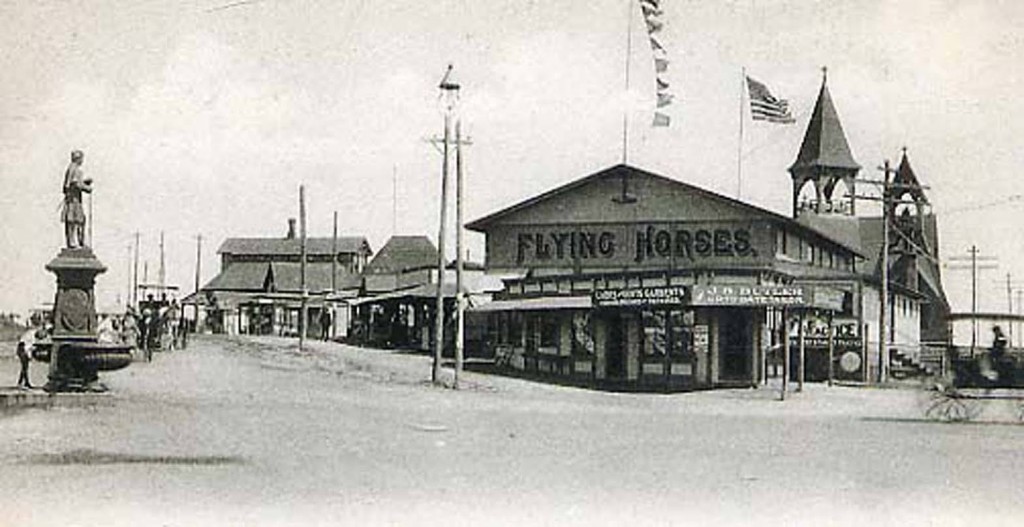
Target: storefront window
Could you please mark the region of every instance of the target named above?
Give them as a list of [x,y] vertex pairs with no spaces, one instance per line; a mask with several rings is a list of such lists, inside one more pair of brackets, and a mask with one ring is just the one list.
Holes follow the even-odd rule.
[[665,333],[666,321],[666,311],[643,311],[642,316],[643,346],[642,347],[644,356],[664,356],[666,349]]
[[676,356],[684,355],[689,356],[692,351],[692,342],[693,328],[695,320],[694,311],[690,310],[682,311],[677,310],[670,312],[669,319],[669,326],[671,353]]
[[518,347],[523,345],[524,318],[521,312],[512,312],[509,318],[508,323],[509,344],[513,346]]
[[694,324],[694,312],[690,310],[653,310],[642,312],[642,319],[643,340],[642,350],[645,357],[664,357],[666,351],[677,358],[690,353],[692,346],[692,331]]
[[537,317],[540,333],[540,346],[544,348],[553,348],[557,349],[559,347],[560,323],[560,317],[552,313],[539,313]]
[[590,312],[575,312],[572,318],[572,350],[574,354],[580,354],[593,355],[595,349],[592,334]]

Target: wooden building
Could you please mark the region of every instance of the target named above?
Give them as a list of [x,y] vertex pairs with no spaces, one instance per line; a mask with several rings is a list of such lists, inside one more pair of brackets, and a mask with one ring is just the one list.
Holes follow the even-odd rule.
[[588,384],[629,389],[679,389],[758,384],[765,378],[769,351],[783,341],[788,330],[782,315],[815,308],[835,313],[849,307],[841,292],[824,284],[833,281],[854,281],[857,250],[785,216],[627,165],[618,165],[578,180],[468,224],[468,228],[485,234],[487,272],[517,273],[494,302],[475,308],[476,313],[490,313],[490,339],[499,361],[521,371]]
[[[298,335],[302,293],[300,240],[295,236],[294,220],[289,220],[288,234],[281,238],[230,238],[224,241],[218,250],[221,260],[221,272],[200,289],[211,331],[231,334]],[[321,323],[324,311],[331,312],[331,336],[341,336],[347,326],[347,306],[342,299],[357,296],[362,283],[361,274],[372,251],[365,237],[347,236],[335,239],[331,237],[307,238],[306,290],[308,294],[308,335],[312,337],[322,335]]]

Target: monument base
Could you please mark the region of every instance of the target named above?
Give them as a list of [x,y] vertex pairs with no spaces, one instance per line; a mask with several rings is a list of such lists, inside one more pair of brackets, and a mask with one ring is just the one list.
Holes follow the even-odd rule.
[[94,288],[96,276],[106,271],[106,267],[96,258],[90,248],[63,248],[58,255],[46,265],[46,269],[54,273],[57,278],[57,291],[55,297],[53,313],[53,330],[49,352],[33,351],[34,355],[45,356],[50,365],[49,380],[45,388],[48,392],[83,391],[105,391],[106,387],[99,383],[97,372],[117,370],[127,366],[131,361],[131,346],[97,342],[97,316],[95,308]]

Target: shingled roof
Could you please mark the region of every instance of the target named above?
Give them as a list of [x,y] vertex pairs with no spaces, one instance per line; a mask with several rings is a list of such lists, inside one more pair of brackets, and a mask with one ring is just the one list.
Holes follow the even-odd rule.
[[438,250],[427,236],[392,236],[385,245],[366,267],[364,274],[378,274],[399,273],[437,266]]
[[269,263],[264,262],[238,262],[229,266],[207,283],[202,289],[211,291],[215,290],[228,291],[264,291]]
[[[217,252],[221,254],[242,255],[287,255],[292,256],[299,255],[301,251],[301,241],[297,238],[228,238],[221,245]],[[366,238],[359,236],[337,237],[337,253],[363,253],[370,255],[372,251]],[[333,238],[329,237],[306,238],[306,249],[308,255],[330,255],[332,251]]]
[[[270,264],[274,289],[279,292],[301,292],[301,267],[299,262],[274,262]],[[331,279],[332,264],[328,262],[306,263],[306,289],[312,293],[330,291],[332,286]],[[336,266],[335,284],[338,290],[352,289],[359,288],[361,284],[361,279],[360,275],[349,272],[341,266]]]
[[833,104],[826,84],[823,80],[818,97],[799,152],[796,160],[788,170],[792,171],[811,168],[835,168],[853,170],[860,170],[860,166],[853,158],[836,110]]

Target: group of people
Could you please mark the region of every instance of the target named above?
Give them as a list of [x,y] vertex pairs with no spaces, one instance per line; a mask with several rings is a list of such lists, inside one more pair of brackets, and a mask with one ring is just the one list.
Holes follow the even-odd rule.
[[153,349],[161,349],[165,350],[182,349],[187,345],[187,331],[182,319],[182,309],[176,300],[167,301],[166,297],[156,300],[150,295],[146,301],[140,303],[139,311],[130,308],[124,317],[131,335],[124,342],[134,342],[145,355],[147,360],[151,360],[151,353]]

